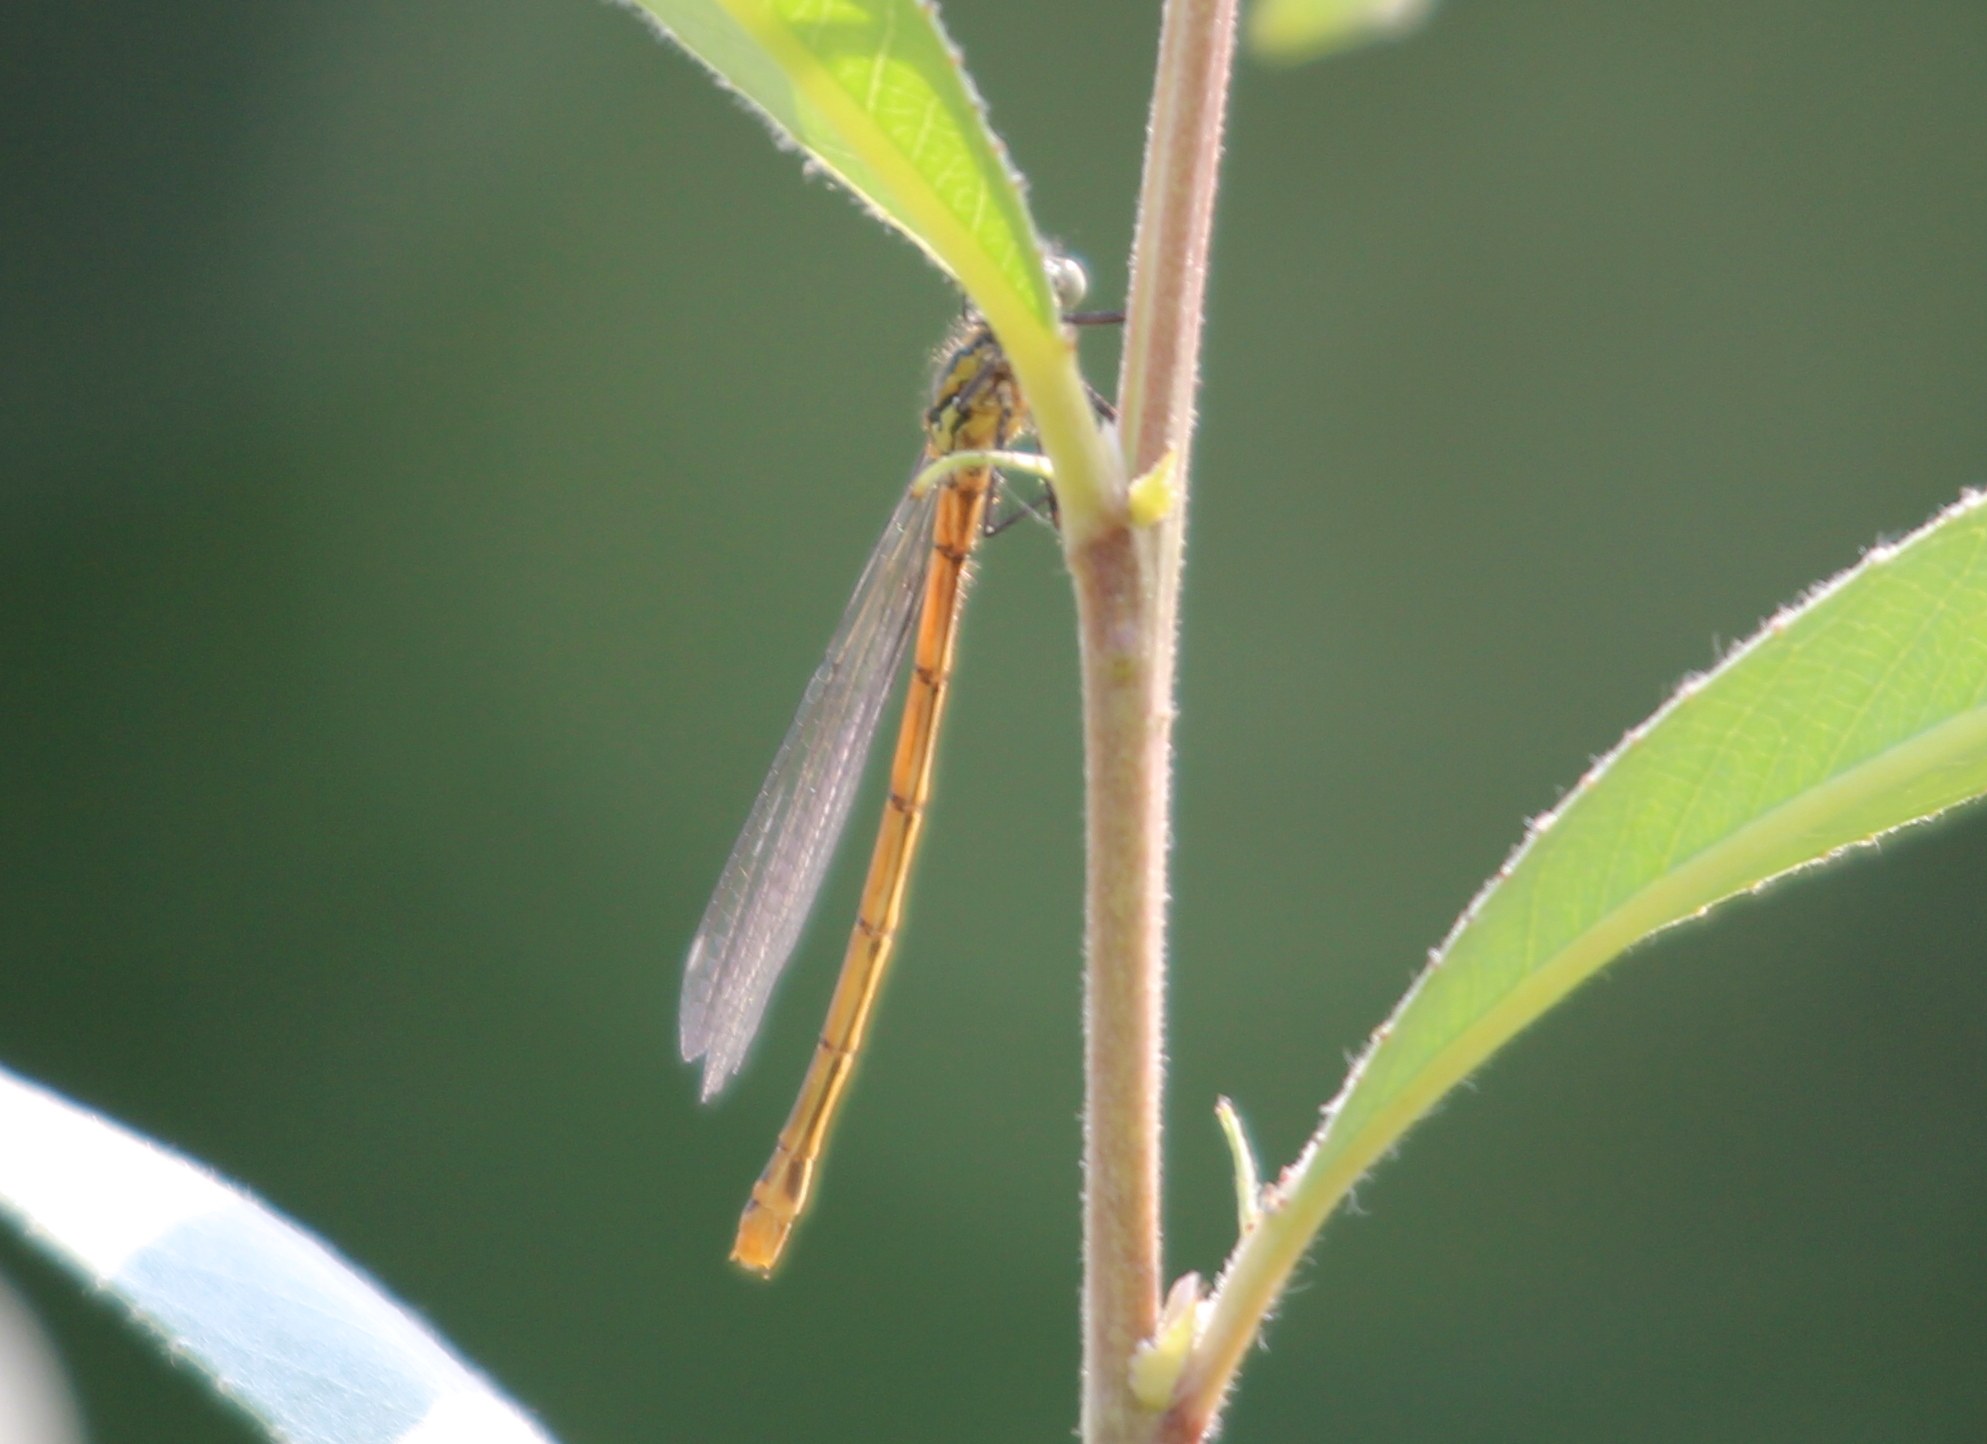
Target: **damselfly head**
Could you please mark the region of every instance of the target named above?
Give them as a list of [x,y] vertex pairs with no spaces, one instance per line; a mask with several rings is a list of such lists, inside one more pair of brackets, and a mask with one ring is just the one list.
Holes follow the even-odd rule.
[[970,315],[956,328],[935,369],[933,400],[926,414],[927,449],[933,457],[960,450],[997,449],[1008,444],[1027,424],[1027,410],[1009,363],[990,327],[980,318]]

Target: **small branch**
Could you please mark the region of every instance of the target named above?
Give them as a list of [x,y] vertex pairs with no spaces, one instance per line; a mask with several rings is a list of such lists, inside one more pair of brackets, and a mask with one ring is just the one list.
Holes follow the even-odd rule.
[[1082,1432],[1085,1444],[1135,1444],[1151,1438],[1161,1418],[1138,1404],[1130,1384],[1133,1354],[1156,1331],[1163,1283],[1159,1216],[1166,874],[1178,587],[1208,248],[1234,34],[1235,0],[1166,0],[1135,242],[1119,400],[1126,476],[1144,476],[1172,452],[1174,504],[1150,527],[1132,524],[1123,495],[1097,528],[1069,534],[1068,558],[1077,593],[1084,683],[1087,842],[1084,1366]]
[[1245,1230],[1201,1314],[1201,1334],[1178,1377],[1160,1444],[1198,1444],[1218,1417],[1245,1354],[1330,1211],[1373,1160],[1373,1149],[1341,1157],[1320,1174],[1314,1170],[1323,1128],[1279,1180],[1270,1203]]

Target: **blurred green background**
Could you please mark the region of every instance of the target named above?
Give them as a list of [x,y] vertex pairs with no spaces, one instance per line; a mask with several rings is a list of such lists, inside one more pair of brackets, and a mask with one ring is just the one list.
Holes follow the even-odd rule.
[[[1070,604],[1051,539],[1025,526],[991,547],[976,594],[903,965],[811,1224],[773,1287],[734,1275],[724,1246],[801,1071],[844,933],[855,871],[846,865],[743,1082],[711,1109],[674,1053],[676,973],[710,886],[914,449],[926,358],[956,306],[947,286],[623,11],[583,0],[24,5],[0,20],[0,365],[6,368],[0,510],[0,1059],[218,1166],[340,1243],[575,1444],[658,1439],[1064,1439],[1075,1418],[1080,780]],[[1361,1040],[1486,873],[1593,756],[1778,604],[1987,476],[1987,6],[1956,0],[1584,6],[1454,0],[1420,38],[1311,69],[1241,74],[1216,251],[1185,627],[1171,1085],[1170,1267],[1215,1266],[1234,1228],[1212,1097],[1233,1094],[1272,1164],[1293,1153]],[[1576,996],[1421,1128],[1336,1223],[1245,1374],[1230,1439],[1853,1441],[1987,1437],[1987,814],[1976,810],[1665,936]],[[946,11],[1050,232],[1090,259],[1100,300],[1119,296],[1155,35],[1147,6],[956,0]],[[100,1438],[169,1441],[250,1436],[11,1239],[0,1264],[46,1312]]]

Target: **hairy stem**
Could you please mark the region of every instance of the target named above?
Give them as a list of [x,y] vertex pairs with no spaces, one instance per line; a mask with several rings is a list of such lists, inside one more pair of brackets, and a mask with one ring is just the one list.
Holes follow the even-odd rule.
[[1085,1278],[1085,1353],[1083,1437],[1087,1444],[1131,1444],[1149,1434],[1151,1420],[1130,1397],[1130,1363],[1134,1349],[1154,1332],[1161,1289],[1159,1193],[1168,727],[1163,701],[1170,693],[1170,649],[1153,647],[1154,596],[1148,559],[1128,525],[1119,525],[1074,554],[1085,682],[1088,880],[1086,953]]
[[1141,476],[1170,454],[1175,458],[1174,505],[1154,526],[1134,527],[1120,495],[1103,526],[1071,538],[1069,558],[1078,601],[1084,683],[1087,843],[1084,1365],[1082,1434],[1085,1444],[1131,1444],[1151,1438],[1161,1421],[1131,1394],[1132,1353],[1155,1332],[1163,1287],[1159,1214],[1166,884],[1178,584],[1183,547],[1189,448],[1214,194],[1233,45],[1235,0],[1166,0],[1135,242],[1119,403],[1128,475]]

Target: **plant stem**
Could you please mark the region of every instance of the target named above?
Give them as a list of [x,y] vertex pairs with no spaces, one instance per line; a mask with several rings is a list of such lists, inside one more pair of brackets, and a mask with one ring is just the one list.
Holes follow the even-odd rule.
[[1168,718],[1163,705],[1171,675],[1156,647],[1149,560],[1129,526],[1120,524],[1073,555],[1084,671],[1088,874],[1086,994],[1085,1243],[1083,1437],[1087,1444],[1132,1444],[1148,1435],[1152,1418],[1130,1396],[1132,1351],[1156,1330],[1161,1285],[1159,1191]]
[[1141,476],[1171,452],[1176,459],[1174,507],[1153,527],[1134,528],[1118,496],[1104,525],[1070,538],[1069,560],[1077,595],[1084,681],[1087,843],[1084,1361],[1082,1431],[1084,1444],[1135,1444],[1152,1436],[1160,1417],[1138,1405],[1129,1384],[1133,1353],[1156,1329],[1163,1282],[1160,1248],[1160,1184],[1166,875],[1178,593],[1197,364],[1215,186],[1233,45],[1235,0],[1166,0],[1135,241],[1120,394],[1121,438],[1130,476]]

